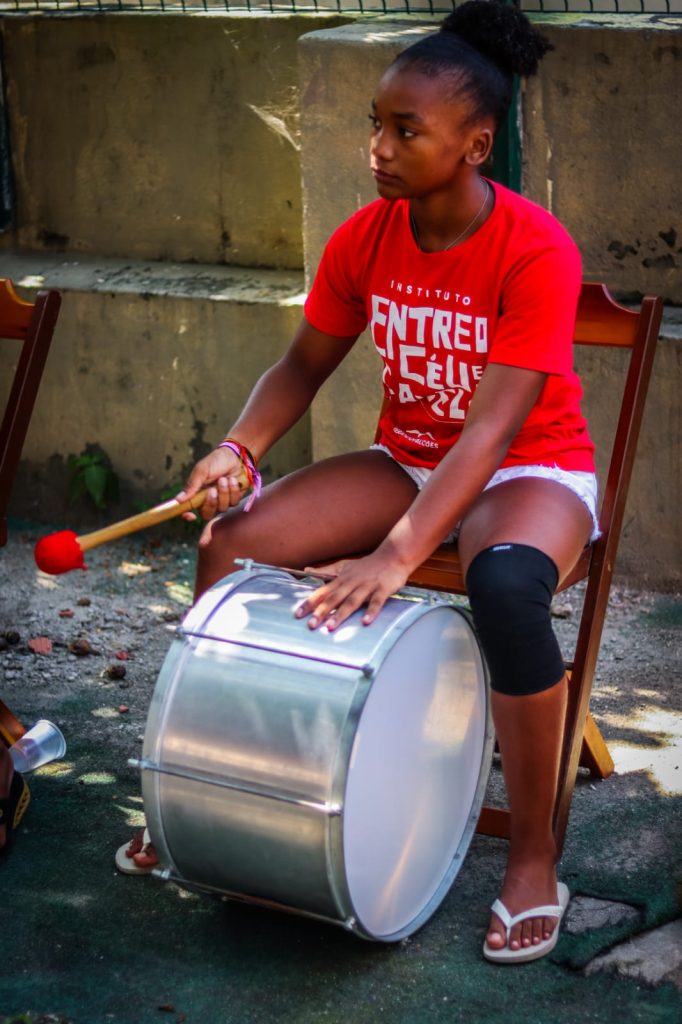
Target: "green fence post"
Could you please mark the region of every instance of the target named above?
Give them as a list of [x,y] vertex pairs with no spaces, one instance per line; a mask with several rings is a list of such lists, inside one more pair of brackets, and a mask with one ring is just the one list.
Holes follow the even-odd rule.
[[520,118],[519,101],[520,92],[518,76],[514,79],[512,103],[506,119],[497,134],[493,149],[491,170],[490,175],[492,179],[520,193],[522,183]]
[[[521,158],[520,107],[520,92],[518,75],[514,79],[512,100],[506,120],[498,132],[493,149],[491,177],[495,180],[517,192],[521,192]],[[518,0],[501,0],[508,6],[519,6]]]

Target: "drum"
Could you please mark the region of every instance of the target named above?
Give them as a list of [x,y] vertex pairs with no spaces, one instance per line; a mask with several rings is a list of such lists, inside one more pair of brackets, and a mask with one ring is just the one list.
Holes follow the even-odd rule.
[[472,628],[464,612],[432,594],[406,590],[389,600],[371,627],[362,625],[359,612],[335,631],[310,630],[293,610],[320,582],[270,567],[246,565],[207,592],[187,614],[163,664],[150,707],[140,768],[147,825],[162,866],[157,873],[184,886],[324,918],[370,940],[393,942],[417,930],[439,906],[461,866],[480,811],[492,754],[486,669]]

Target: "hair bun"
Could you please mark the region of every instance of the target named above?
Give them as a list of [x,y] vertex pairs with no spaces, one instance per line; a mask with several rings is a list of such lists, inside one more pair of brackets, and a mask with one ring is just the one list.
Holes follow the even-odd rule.
[[446,17],[441,26],[441,31],[457,35],[507,74],[512,75],[530,76],[537,72],[539,61],[553,46],[530,22],[524,13],[516,7],[493,0],[468,0]]

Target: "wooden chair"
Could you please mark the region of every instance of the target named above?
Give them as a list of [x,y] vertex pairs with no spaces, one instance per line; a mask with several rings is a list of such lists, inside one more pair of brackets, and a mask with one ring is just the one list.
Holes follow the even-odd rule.
[[[603,739],[588,710],[589,701],[635,453],[662,313],[661,298],[645,297],[638,312],[618,305],[602,283],[585,283],[581,292],[574,334],[575,344],[595,346],[613,346],[631,351],[600,513],[601,537],[587,548],[559,589],[564,590],[582,580],[587,582],[573,660],[567,664],[569,679],[569,695],[558,791],[555,807],[554,827],[558,848],[562,848],[579,763],[588,767],[594,776],[605,778],[613,771],[613,763]],[[467,594],[455,545],[440,546],[409,578],[410,585],[458,594]],[[485,806],[478,822],[478,832],[505,838],[509,837],[509,811]]]
[[[20,341],[21,349],[0,429],[0,547],[7,543],[7,507],[49,349],[61,301],[58,291],[40,291],[34,303],[19,299],[9,279],[0,279],[0,338]],[[25,732],[25,727],[0,700],[0,739],[10,745]]]
[[0,278],[0,338],[20,341],[22,345],[0,430],[0,547],[7,543],[7,528],[6,517],[9,498],[35,402],[51,341],[61,301],[60,293],[53,291],[40,291],[34,303],[19,299],[10,280]]

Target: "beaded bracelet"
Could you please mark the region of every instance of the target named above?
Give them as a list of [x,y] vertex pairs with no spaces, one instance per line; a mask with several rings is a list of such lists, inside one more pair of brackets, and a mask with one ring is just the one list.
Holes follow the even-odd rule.
[[225,448],[229,450],[239,458],[246,474],[248,483],[251,489],[251,493],[248,498],[244,507],[244,511],[249,511],[256,499],[261,494],[262,482],[261,475],[257,468],[255,460],[248,448],[234,439],[227,437],[218,446],[218,448]]

